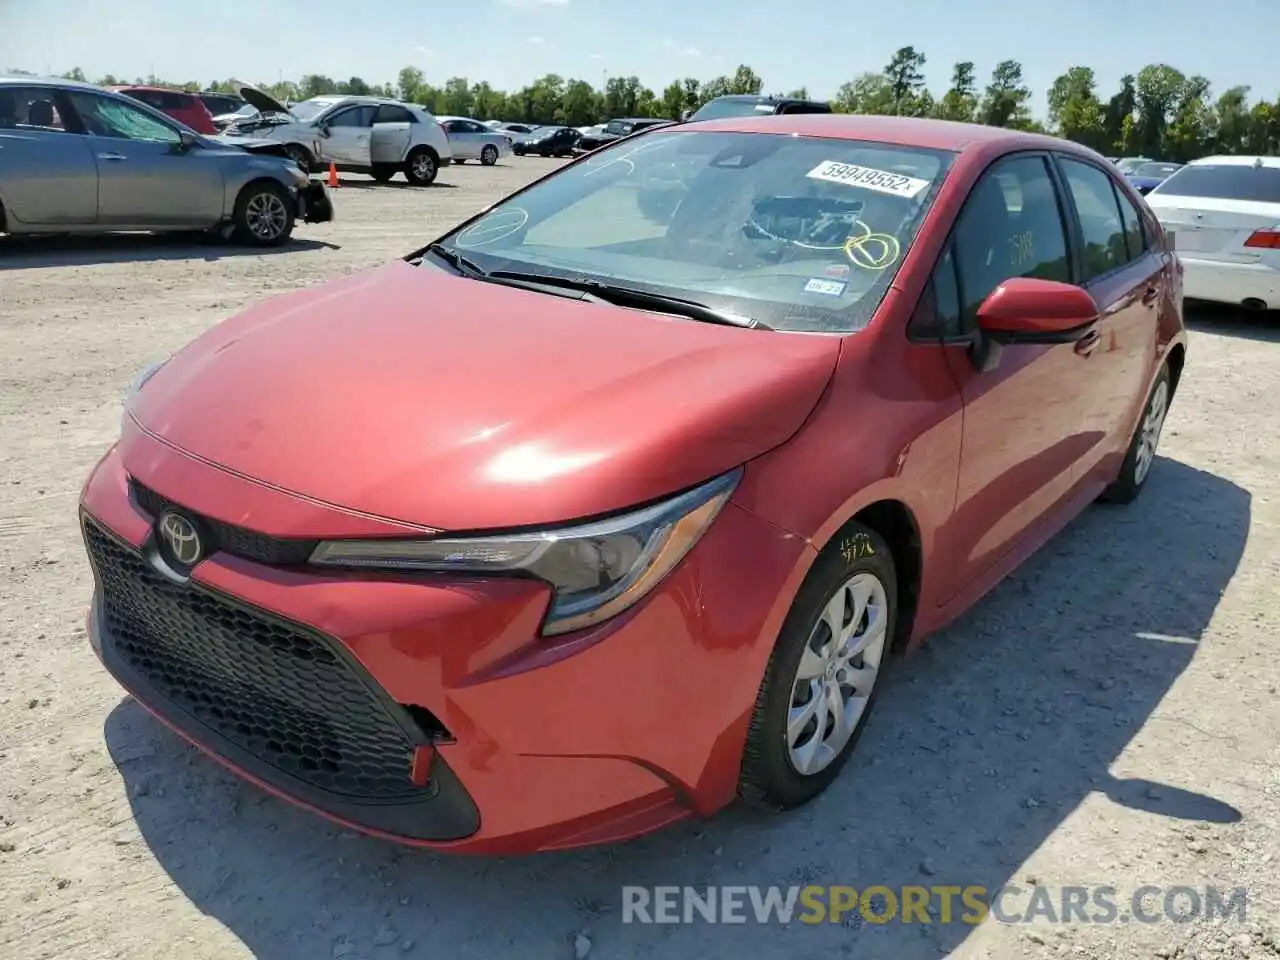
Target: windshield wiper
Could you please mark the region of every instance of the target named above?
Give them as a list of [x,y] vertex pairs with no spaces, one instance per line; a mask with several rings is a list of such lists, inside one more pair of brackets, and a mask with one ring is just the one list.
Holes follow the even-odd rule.
[[434,243],[427,247],[427,252],[432,253],[444,260],[461,273],[479,279],[487,276],[486,272],[478,265],[458,252],[439,243]]
[[635,288],[611,284],[601,280],[496,270],[486,275],[487,278],[524,283],[535,283],[541,286],[581,291],[587,296],[619,306],[630,306],[643,309],[653,309],[699,321],[754,329],[769,330],[773,329],[758,320],[717,310],[697,301],[663,295]]
[[429,246],[427,250],[444,260],[452,266],[461,274],[472,279],[504,286],[514,287],[587,302],[604,303],[608,301],[587,291],[543,282],[543,278],[537,275],[510,275],[499,272],[487,272],[473,261],[452,249],[437,243]]

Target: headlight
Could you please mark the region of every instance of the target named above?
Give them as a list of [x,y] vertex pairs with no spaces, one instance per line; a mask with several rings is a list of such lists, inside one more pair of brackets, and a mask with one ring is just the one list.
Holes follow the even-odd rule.
[[735,488],[742,474],[740,468],[662,502],[606,519],[550,530],[475,537],[410,540],[325,541],[315,549],[310,562],[322,566],[485,574],[517,573],[541,579],[553,588],[553,599],[543,624],[543,635],[556,635],[587,627],[625,611],[651,592],[699,541]]

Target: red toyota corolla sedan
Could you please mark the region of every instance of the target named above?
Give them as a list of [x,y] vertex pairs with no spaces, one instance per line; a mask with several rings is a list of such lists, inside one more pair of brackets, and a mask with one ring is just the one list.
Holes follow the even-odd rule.
[[619,840],[744,799],[778,810],[806,803],[834,780],[858,740],[889,657],[955,618],[1096,498],[1129,501],[1143,489],[1185,360],[1180,265],[1146,204],[1100,155],[1062,140],[983,127],[896,118],[805,115],[720,120],[647,132],[596,152],[521,190],[404,260],[265,302],[209,331],[133,384],[120,437],[85,485],[80,522],[97,583],[90,619],[92,644],[110,672],[159,718],[245,778],[338,822],[398,841],[478,852],[535,851]]

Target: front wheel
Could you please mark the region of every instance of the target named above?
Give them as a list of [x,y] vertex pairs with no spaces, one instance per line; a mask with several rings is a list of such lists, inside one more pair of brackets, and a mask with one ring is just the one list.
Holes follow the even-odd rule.
[[887,543],[872,529],[855,523],[845,530],[819,557],[797,596],[768,663],[751,720],[741,768],[738,795],[746,803],[772,810],[788,810],[809,802],[830,786],[852,753],[869,715],[888,654],[898,611],[894,563]]
[[244,189],[237,200],[233,215],[236,239],[257,246],[277,246],[286,242],[291,235],[295,221],[295,205],[288,191],[280,184],[268,181],[251,184]]
[[1171,382],[1167,366],[1163,366],[1158,374],[1149,394],[1147,401],[1116,480],[1106,488],[1100,498],[1105,502],[1124,504],[1132,502],[1144,487],[1154,461],[1171,397]]
[[438,164],[436,156],[428,148],[419,147],[410,153],[405,163],[405,175],[410,183],[417,186],[423,186],[430,185],[436,178],[438,171]]
[[499,156],[499,151],[494,145],[486,145],[481,152],[480,158],[482,165],[489,166],[495,165]]

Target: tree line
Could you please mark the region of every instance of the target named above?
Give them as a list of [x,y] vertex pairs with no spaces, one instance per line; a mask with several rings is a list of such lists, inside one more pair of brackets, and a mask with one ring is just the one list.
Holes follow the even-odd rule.
[[[831,103],[837,112],[931,117],[1052,133],[1084,144],[1106,154],[1183,161],[1214,153],[1280,154],[1280,100],[1253,99],[1247,86],[1233,86],[1214,96],[1208,78],[1186,74],[1167,64],[1152,64],[1123,77],[1111,96],[1099,91],[1093,68],[1074,65],[1054,81],[1047,93],[1047,123],[1032,118],[1032,92],[1024,82],[1022,64],[1013,58],[996,64],[985,84],[980,85],[974,62],[964,60],[953,65],[950,85],[940,96],[929,90],[924,80],[925,54],[910,45],[899,49],[881,70],[861,73],[840,87]],[[500,91],[486,82],[455,76],[439,86],[428,82],[421,68],[403,67],[394,83],[371,84],[356,76],[343,81],[319,74],[259,86],[277,99],[295,101],[323,94],[379,95],[419,104],[438,115],[461,115],[483,120],[585,126],[617,117],[645,116],[675,119],[724,94],[761,94],[766,85],[750,66],[742,65],[732,74],[704,81],[691,77],[676,79],[658,93],[634,77],[609,77],[601,90],[585,80],[549,74],[516,91]],[[211,83],[165,83],[153,77],[134,81],[197,91],[234,92],[230,80]],[[128,82],[110,75],[96,81],[104,86]],[[83,81],[84,73],[77,68],[64,76]],[[809,98],[803,87],[785,95]]]

